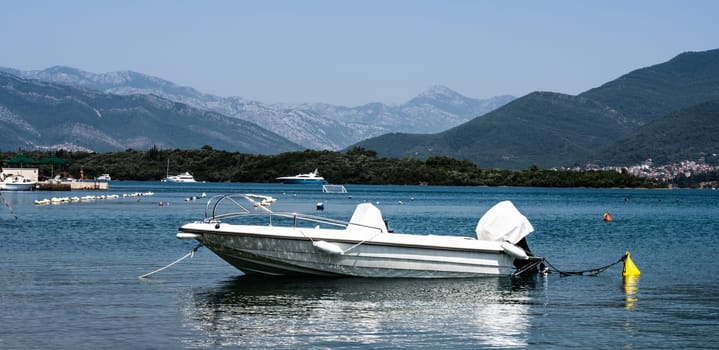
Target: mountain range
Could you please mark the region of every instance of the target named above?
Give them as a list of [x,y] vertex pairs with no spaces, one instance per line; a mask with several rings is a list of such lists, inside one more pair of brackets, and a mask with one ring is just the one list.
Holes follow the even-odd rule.
[[[666,162],[688,159],[701,159],[704,155],[719,153],[719,143],[714,135],[705,130],[715,130],[719,124],[719,112],[711,102],[719,101],[719,49],[707,51],[683,53],[666,62],[630,72],[614,80],[575,96],[551,92],[533,92],[493,111],[458,126],[439,133],[421,135],[401,133],[388,134],[362,141],[353,146],[374,150],[381,156],[426,158],[435,155],[465,159],[487,168],[524,169],[537,165],[544,168],[557,167],[568,167],[591,163],[603,165],[631,165],[650,158],[656,158]],[[685,152],[669,152],[665,150],[684,148]],[[692,148],[687,148],[685,140],[691,140]]]
[[718,162],[719,144],[716,136],[719,129],[719,49],[683,53],[666,62],[632,71],[616,79],[577,95],[570,95],[547,91],[534,92],[519,98],[503,96],[485,100],[467,98],[445,87],[435,86],[398,107],[374,102],[354,108],[324,104],[266,104],[237,97],[221,97],[210,95],[157,78],[133,72],[94,74],[67,67],[55,67],[40,71],[20,71],[9,68],[0,69],[0,93],[0,149],[35,148],[71,148],[99,151],[150,148],[196,148],[206,145],[230,151],[270,154],[307,148],[336,150],[360,147],[374,151],[380,156],[427,158],[431,156],[445,156],[469,160],[483,168],[525,169],[536,165],[543,168],[580,166],[589,163],[604,165],[632,165],[651,158],[657,163],[710,158]]
[[301,146],[247,121],[200,109],[152,95],[116,95],[36,80],[28,80],[0,71],[0,149],[8,150],[29,149],[57,149],[95,151],[113,151],[129,149],[148,149],[154,147],[163,149],[186,148],[198,148],[208,145],[221,149],[242,151],[247,153],[264,154],[300,150]]
[[355,107],[347,107],[328,104],[267,104],[238,97],[223,97],[202,93],[192,88],[180,86],[166,80],[131,71],[125,71],[96,74],[69,67],[56,66],[44,70],[22,71],[11,68],[0,68],[0,70],[23,78],[79,87],[117,95],[153,95],[201,109],[218,113],[254,123],[306,148],[321,150],[339,150],[367,138],[391,132],[426,133],[438,132],[463,123],[497,108],[515,98],[507,95],[484,99],[477,99],[466,97],[444,86],[434,86],[404,104],[398,105],[389,105],[381,103],[370,103]]

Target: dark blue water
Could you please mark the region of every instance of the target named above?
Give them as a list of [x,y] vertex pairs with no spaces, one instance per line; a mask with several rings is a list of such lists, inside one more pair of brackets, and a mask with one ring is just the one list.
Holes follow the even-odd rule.
[[[0,349],[332,348],[405,348],[660,349],[719,348],[719,302],[716,249],[719,245],[719,192],[708,190],[670,190],[487,188],[391,186],[347,186],[351,196],[324,194],[315,186],[240,184],[173,184],[142,182],[113,182],[108,192],[2,192],[2,197],[11,207],[0,206]],[[620,264],[595,277],[547,275],[521,279],[504,277],[461,280],[301,279],[248,279],[204,248],[197,255],[144,280],[136,277],[166,265],[189,252],[195,244],[174,238],[178,226],[203,216],[205,200],[184,201],[205,192],[208,196],[224,193],[262,193],[279,199],[272,209],[314,213],[316,202],[324,201],[327,216],[348,220],[355,205],[365,200],[378,205],[394,231],[472,234],[479,216],[496,202],[509,199],[528,217],[537,231],[528,238],[533,251],[561,269],[574,270],[597,267],[616,261],[629,249],[642,274],[634,283],[624,284]],[[153,191],[155,195],[35,207],[33,200],[55,196],[128,193]],[[612,223],[601,220],[606,210],[614,217]]]

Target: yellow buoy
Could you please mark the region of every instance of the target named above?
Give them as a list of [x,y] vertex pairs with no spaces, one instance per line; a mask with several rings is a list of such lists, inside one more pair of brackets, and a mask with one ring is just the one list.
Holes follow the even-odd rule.
[[640,275],[640,271],[637,267],[632,260],[630,256],[630,252],[627,251],[625,254],[624,267],[622,273],[623,277],[632,276],[638,276]]

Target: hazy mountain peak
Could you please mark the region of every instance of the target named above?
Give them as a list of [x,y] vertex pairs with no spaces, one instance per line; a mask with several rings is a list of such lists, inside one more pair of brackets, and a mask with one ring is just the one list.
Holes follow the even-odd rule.
[[71,84],[80,81],[87,81],[88,79],[92,79],[92,73],[86,72],[75,68],[59,65],[40,70],[26,71],[21,77],[27,78],[67,84]]
[[67,66],[57,65],[45,69],[41,71],[30,71],[31,73],[33,72],[38,73],[43,72],[47,73],[68,74],[72,74],[87,73],[75,68],[69,67]]
[[454,98],[458,96],[463,98],[464,96],[453,90],[445,86],[441,85],[433,85],[428,89],[418,95],[417,97],[432,98],[434,99],[439,98]]

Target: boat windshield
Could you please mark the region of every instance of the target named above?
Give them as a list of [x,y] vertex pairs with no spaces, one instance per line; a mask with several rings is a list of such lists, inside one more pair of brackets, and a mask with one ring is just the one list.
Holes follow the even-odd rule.
[[387,228],[383,219],[381,212],[377,207],[370,203],[360,203],[356,208],[349,222],[348,229],[352,228],[354,230],[358,229],[363,230],[370,230],[375,232],[380,231],[384,233],[388,232]]

